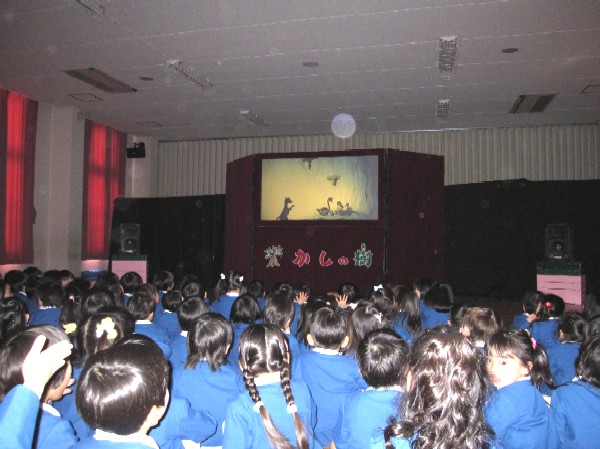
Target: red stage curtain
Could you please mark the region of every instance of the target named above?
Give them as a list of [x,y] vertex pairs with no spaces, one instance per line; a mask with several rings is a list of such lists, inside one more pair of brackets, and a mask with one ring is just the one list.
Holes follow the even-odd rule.
[[35,215],[33,200],[34,178],[35,147],[37,123],[38,103],[16,93],[0,89],[0,192],[0,260],[0,264],[25,263],[33,263],[33,226]]
[[86,120],[85,129],[85,157],[84,180],[83,219],[82,246],[82,259],[107,259],[110,243],[113,200],[124,193],[125,183],[126,148],[126,134],[101,124]]

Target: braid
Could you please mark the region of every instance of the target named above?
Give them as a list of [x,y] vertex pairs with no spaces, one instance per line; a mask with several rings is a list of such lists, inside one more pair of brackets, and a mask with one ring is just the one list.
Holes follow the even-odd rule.
[[254,374],[249,368],[243,368],[243,375],[244,383],[249,394],[254,403],[258,403],[261,399],[258,390],[254,381]]
[[[295,404],[295,402],[290,383],[290,369],[288,360],[284,358],[280,371],[280,383],[288,408]],[[296,408],[293,412],[294,421],[296,436],[296,441],[298,449],[309,449],[309,444],[302,420],[300,418]]]

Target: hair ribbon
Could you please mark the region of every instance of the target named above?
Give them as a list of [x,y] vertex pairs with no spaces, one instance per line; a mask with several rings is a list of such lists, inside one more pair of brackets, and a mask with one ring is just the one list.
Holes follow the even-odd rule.
[[290,414],[297,413],[298,411],[297,407],[295,403],[292,403],[287,405],[287,413]]
[[260,414],[260,408],[264,406],[264,405],[263,401],[258,401],[253,405],[253,409],[255,412]]
[[533,349],[536,350],[537,346],[537,341],[532,337],[530,337],[532,344]]
[[244,278],[244,276],[242,275],[240,276],[239,277],[239,281],[242,282],[243,282]]
[[554,304],[550,301],[546,301],[544,304],[545,307],[547,308],[551,308],[553,305]]
[[225,274],[223,273],[220,274],[220,279],[223,280],[227,279],[226,278]]
[[383,289],[383,285],[381,284],[374,286],[374,291],[382,291]]
[[77,327],[76,323],[70,322],[71,323],[67,323],[63,324],[63,327],[66,334],[71,334],[76,332]]
[[96,338],[101,338],[101,337],[105,331],[107,335],[107,339],[112,340],[116,339],[118,335],[117,331],[115,327],[115,324],[111,317],[105,317],[101,322],[96,325]]

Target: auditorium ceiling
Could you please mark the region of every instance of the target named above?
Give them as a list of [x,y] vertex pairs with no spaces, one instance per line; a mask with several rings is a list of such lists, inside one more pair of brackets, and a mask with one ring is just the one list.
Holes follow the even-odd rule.
[[[600,123],[600,3],[596,0],[247,0],[1,0],[0,5],[0,87],[23,94],[44,103],[77,108],[90,119],[136,135],[172,140],[323,134],[332,133],[332,118],[342,113],[352,116],[358,133],[583,123]],[[81,80],[82,70],[113,85],[101,88]],[[352,126],[344,121],[336,123],[342,132]]]

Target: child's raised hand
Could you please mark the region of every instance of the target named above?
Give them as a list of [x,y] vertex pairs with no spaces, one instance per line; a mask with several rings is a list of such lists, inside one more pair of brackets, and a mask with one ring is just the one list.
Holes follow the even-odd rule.
[[40,397],[44,390],[46,384],[53,374],[65,364],[65,359],[70,356],[73,345],[70,342],[65,340],[51,346],[45,350],[41,351],[46,341],[46,336],[40,335],[35,340],[28,354],[24,360],[22,368],[24,382],[23,385],[34,392]]
[[308,300],[308,294],[305,292],[298,292],[300,293],[296,296],[295,301],[300,304],[305,304]]
[[535,314],[529,314],[526,319],[529,323],[533,322],[537,320],[537,315]]
[[337,305],[342,309],[344,309],[348,307],[347,300],[348,302],[348,295],[337,295],[336,297]]

